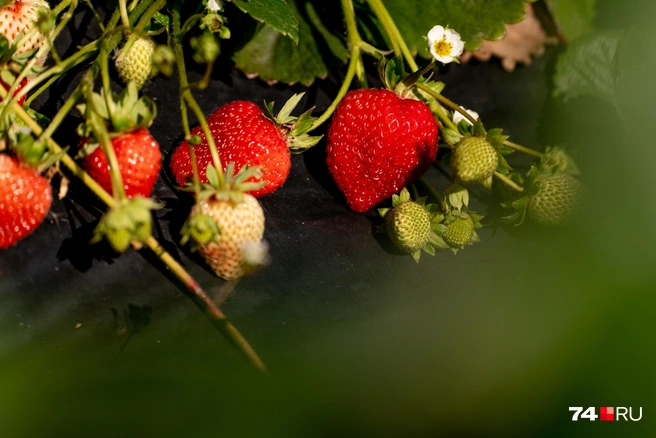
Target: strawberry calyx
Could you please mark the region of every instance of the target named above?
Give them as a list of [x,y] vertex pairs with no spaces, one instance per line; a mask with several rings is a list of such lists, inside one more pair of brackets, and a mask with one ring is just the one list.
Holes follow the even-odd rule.
[[518,183],[523,185],[527,188],[526,191],[501,204],[502,207],[513,210],[513,213],[502,218],[503,223],[513,224],[518,227],[525,221],[530,200],[534,198],[540,191],[542,183],[559,173],[563,173],[573,177],[580,174],[578,167],[572,157],[568,155],[562,147],[548,147],[538,162],[531,167],[526,176],[514,175]]
[[[224,173],[225,187],[221,187],[217,171],[212,164],[208,165],[206,172],[209,184],[202,184],[201,189],[197,196],[197,204],[212,197],[217,201],[228,202],[234,204],[244,203],[244,193],[261,188],[265,184],[261,181],[262,175],[261,167],[251,167],[246,164],[235,174],[235,163],[231,162],[227,165]],[[182,237],[181,242],[182,246],[190,242],[192,252],[213,242],[218,242],[220,231],[214,219],[209,215],[202,213],[199,208],[195,214],[193,211],[183,226],[181,232]],[[194,191],[194,185],[190,184],[182,190]]]
[[439,207],[434,204],[426,204],[426,198],[424,197],[413,200],[407,188],[403,188],[401,192],[392,196],[392,208],[382,208],[377,211],[381,217],[385,219],[385,223],[376,229],[380,233],[387,233],[394,244],[401,250],[410,254],[417,264],[423,251],[431,255],[435,255],[436,249],[444,249],[449,247],[438,234],[440,222],[444,220],[444,215],[439,212]]
[[106,239],[114,250],[120,253],[125,252],[129,247],[131,242],[145,242],[146,239],[151,236],[152,228],[152,211],[162,208],[164,206],[148,198],[137,196],[129,200],[124,200],[117,206],[110,209],[101,219],[98,225],[94,231],[94,235],[91,242],[96,243]]
[[89,140],[80,155],[84,156],[93,152],[100,145],[94,134],[94,130],[89,122],[91,118],[98,116],[110,126],[112,132],[109,137],[115,137],[141,129],[150,127],[156,114],[156,106],[153,100],[146,96],[139,97],[137,85],[131,81],[118,97],[106,97],[102,89],[100,93],[90,93],[90,97],[85,104],[77,105],[78,110],[85,115],[85,121],[79,125],[77,131],[79,136]]
[[[46,140],[40,139],[35,139],[28,127],[19,129],[6,129],[3,141],[16,156],[21,165],[34,169],[38,173],[42,173],[60,160],[66,154],[67,148],[57,153],[53,153],[50,149]],[[14,122],[10,122],[14,114],[10,114],[6,122],[8,127]]]
[[294,95],[287,101],[279,112],[275,115],[274,108],[275,102],[264,103],[270,118],[286,136],[288,146],[291,153],[301,153],[309,149],[319,143],[323,136],[310,136],[308,133],[312,127],[316,118],[312,116],[314,106],[298,117],[291,115],[292,111],[296,108],[303,97],[305,93],[299,93]]

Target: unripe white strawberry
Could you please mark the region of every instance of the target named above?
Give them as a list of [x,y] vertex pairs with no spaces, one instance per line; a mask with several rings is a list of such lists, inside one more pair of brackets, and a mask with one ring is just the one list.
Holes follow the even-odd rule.
[[263,211],[258,201],[251,195],[243,194],[243,202],[236,202],[230,199],[222,200],[211,197],[202,201],[192,209],[191,215],[203,214],[212,218],[217,224],[219,231],[216,240],[204,245],[199,245],[198,249],[215,273],[226,280],[232,280],[241,277],[253,262],[249,259],[254,247],[262,244],[265,220]]
[[120,52],[116,60],[116,67],[120,77],[126,84],[133,80],[140,90],[152,76],[152,60],[155,47],[155,43],[147,37],[138,38],[126,54],[125,47]]
[[[47,1],[43,0],[27,0],[19,1],[9,2],[0,7],[0,33],[4,35],[8,40],[12,45],[22,30],[24,36],[35,26],[40,10],[49,11],[50,7]],[[18,56],[42,47],[47,41],[47,36],[38,30],[26,41],[18,48],[14,56]],[[36,64],[42,66],[47,58],[48,53],[46,52],[37,60]]]

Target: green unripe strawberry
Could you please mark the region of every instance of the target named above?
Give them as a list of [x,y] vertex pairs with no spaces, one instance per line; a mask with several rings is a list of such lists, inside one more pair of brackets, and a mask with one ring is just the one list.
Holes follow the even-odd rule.
[[558,226],[567,224],[575,217],[582,198],[584,187],[576,178],[564,173],[557,173],[552,176],[540,182],[538,193],[530,198],[528,204],[528,214],[531,219],[539,225],[550,226]]
[[480,136],[466,136],[454,147],[451,158],[451,166],[455,177],[463,183],[481,183],[493,175],[498,166],[498,158],[497,151],[486,137]]
[[152,59],[155,48],[155,44],[149,37],[141,37],[135,41],[133,45],[126,54],[125,48],[122,49],[116,61],[116,67],[120,77],[126,84],[133,80],[139,89],[143,88],[152,75]]
[[461,248],[469,242],[473,235],[475,226],[471,217],[457,217],[451,222],[446,224],[447,230],[442,239],[452,248]]
[[411,201],[406,201],[397,205],[385,216],[387,232],[394,244],[401,250],[409,253],[413,253],[422,249],[429,241],[432,232],[430,215],[423,206]]

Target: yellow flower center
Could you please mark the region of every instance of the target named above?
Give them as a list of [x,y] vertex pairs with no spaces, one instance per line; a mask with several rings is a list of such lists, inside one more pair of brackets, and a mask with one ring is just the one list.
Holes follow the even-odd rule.
[[450,56],[451,53],[453,48],[451,44],[452,43],[447,42],[445,37],[441,40],[436,42],[433,47],[436,54],[440,56],[445,57]]

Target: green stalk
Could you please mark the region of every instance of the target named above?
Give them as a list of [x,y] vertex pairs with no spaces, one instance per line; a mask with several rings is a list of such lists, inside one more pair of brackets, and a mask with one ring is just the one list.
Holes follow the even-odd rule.
[[444,96],[436,93],[432,95],[440,102],[449,107],[455,111],[459,112],[464,117],[473,124],[477,124],[477,120],[466,111],[460,106]]
[[[351,47],[351,51],[349,64],[347,72],[343,82],[337,95],[329,107],[320,117],[315,120],[308,133],[318,128],[330,118],[343,98],[348,92],[352,82],[362,64],[361,49],[361,45],[366,44],[362,41],[358,31],[352,0],[342,0],[342,6],[345,18],[349,43]],[[361,83],[364,79],[360,79]]]
[[381,0],[368,0],[368,2],[383,25],[384,29],[392,43],[396,56],[401,56],[402,54],[412,71],[417,71],[419,68],[406,42],[388,11]]
[[[443,125],[457,132],[458,132],[458,129],[454,122],[448,117],[444,110],[440,105],[436,105],[435,110],[439,119],[442,121]],[[424,84],[417,81],[414,85],[415,86],[433,97],[440,102],[443,96]]]
[[367,0],[374,13],[380,22],[387,35],[393,50],[396,57],[401,58],[403,57],[403,53],[397,37],[396,36],[392,28],[394,27],[394,22],[389,19],[385,16],[384,12],[385,8],[381,0]]
[[357,67],[359,54],[359,50],[357,48],[352,51],[348,69],[343,83],[336,97],[328,109],[318,118],[314,122],[311,128],[307,131],[308,133],[318,128],[330,118],[343,98],[348,92],[355,75]]
[[233,324],[227,319],[225,315],[199,285],[169,253],[168,254],[155,238],[151,236],[145,242],[148,247],[171,271],[180,280],[186,285],[190,293],[188,295],[210,320],[215,327],[226,337],[233,346],[245,356],[258,371],[265,374],[267,373],[266,367],[256,352]]
[[443,197],[426,181],[423,177],[418,178],[418,182],[422,184],[427,191],[428,191],[430,196],[434,198],[440,205],[443,211],[446,212],[446,205],[445,205]]
[[[361,84],[366,84],[367,81],[364,66],[359,48],[362,41],[357,28],[357,24],[353,2],[352,0],[341,0],[342,8],[346,24],[348,37],[351,50],[351,56],[355,56],[356,60],[356,74]],[[357,52],[354,50],[357,48]]]
[[36,98],[44,92],[65,73],[71,69],[92,57],[97,49],[96,42],[84,47],[69,58],[63,61],[57,65],[47,70],[29,82],[27,86],[20,90],[17,96],[18,99],[31,91],[34,87],[42,82],[49,77],[47,81],[26,99],[25,107],[30,107]]
[[505,175],[504,175],[499,172],[495,171],[493,175],[513,189],[519,192],[523,192],[524,190],[523,188],[518,185],[513,181]]
[[129,32],[130,27],[130,23],[126,1],[127,0],[119,0],[119,8],[121,16],[121,20],[123,25],[126,29],[126,32]]
[[195,197],[196,202],[198,203],[200,199],[200,195],[201,187],[197,161],[196,160],[194,148],[191,142],[191,135],[188,117],[188,111],[186,101],[181,100],[180,105],[182,122],[185,135],[185,140],[189,143],[190,160],[192,164],[193,178],[194,189]]
[[[180,12],[175,9],[171,11],[174,34],[172,40],[173,40],[175,57],[179,75],[181,105],[187,104],[197,118],[206,137],[211,154],[213,163],[219,178],[219,189],[226,189],[225,179],[222,165],[214,139],[202,110],[194,98],[190,90],[184,57],[180,32],[181,32],[181,23]],[[186,111],[182,115],[184,116],[188,115]]]
[[510,141],[506,140],[503,144],[508,147],[517,151],[522,152],[535,157],[537,158],[541,158],[542,154],[529,148],[520,145]]

